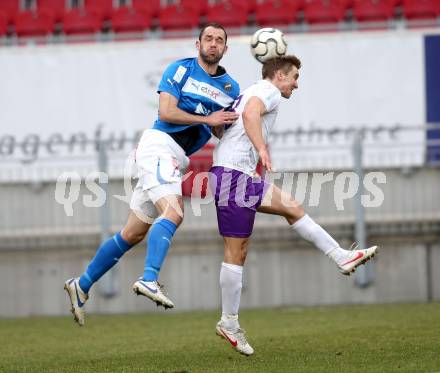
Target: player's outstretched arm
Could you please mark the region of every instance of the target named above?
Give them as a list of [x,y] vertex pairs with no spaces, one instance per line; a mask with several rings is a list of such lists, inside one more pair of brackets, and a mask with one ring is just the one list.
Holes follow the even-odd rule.
[[267,111],[263,103],[258,97],[255,96],[250,98],[245,107],[242,115],[244,127],[247,135],[259,154],[260,159],[262,163],[263,167],[265,167],[267,171],[272,171],[272,167],[270,158],[264,139],[262,129],[261,116]]
[[232,124],[238,117],[238,113],[224,111],[224,109],[213,113],[208,116],[197,115],[188,113],[185,111],[178,108],[178,102],[177,98],[170,94],[165,92],[161,92],[159,98],[159,116],[162,121],[175,124],[192,125],[197,125],[203,123],[213,127],[228,124]]

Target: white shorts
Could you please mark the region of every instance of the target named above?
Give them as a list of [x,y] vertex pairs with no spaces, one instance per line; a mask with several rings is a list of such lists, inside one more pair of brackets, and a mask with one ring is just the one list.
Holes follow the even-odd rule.
[[130,207],[135,213],[140,213],[147,223],[151,224],[158,215],[154,205],[159,199],[168,195],[182,195],[182,177],[189,163],[189,159],[185,154],[182,148],[167,134],[161,131],[152,129],[146,129],[142,135],[135,153],[135,163],[138,182],[131,198]]

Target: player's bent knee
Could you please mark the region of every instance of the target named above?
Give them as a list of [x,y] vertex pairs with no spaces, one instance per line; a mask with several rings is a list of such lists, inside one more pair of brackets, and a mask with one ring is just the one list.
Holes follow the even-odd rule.
[[146,234],[148,231],[148,226],[146,226],[145,229],[136,229],[124,228],[121,233],[122,238],[129,243],[133,245],[134,245],[140,242],[144,239]]
[[176,211],[173,209],[167,209],[161,216],[161,218],[164,218],[171,221],[178,226],[183,222],[184,215],[184,211],[182,208],[180,211]]
[[180,226],[180,225],[183,221],[183,215],[177,214],[175,214],[172,219],[169,220],[171,220],[177,225],[175,226]]
[[184,216],[184,205],[183,200],[181,196],[174,195],[170,195],[162,198],[155,202],[156,209],[161,213],[160,217],[171,221],[178,226],[182,223]]

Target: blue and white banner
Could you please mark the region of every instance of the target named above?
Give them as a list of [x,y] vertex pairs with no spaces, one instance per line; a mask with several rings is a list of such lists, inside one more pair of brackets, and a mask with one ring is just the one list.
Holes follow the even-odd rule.
[[[174,60],[196,55],[195,40],[154,40],[137,42],[7,47],[0,48],[0,180],[53,179],[62,171],[81,170],[96,170],[96,141],[110,140],[110,175],[122,175],[123,164],[137,137],[145,129],[151,127],[157,115],[158,104],[157,85],[166,66]],[[288,51],[299,56],[304,64],[300,71],[299,87],[290,100],[283,100],[271,145],[273,162],[278,170],[344,169],[352,167],[351,146],[356,129],[365,128],[364,165],[375,168],[422,165],[426,158],[426,134],[422,127],[427,121],[439,122],[439,35],[425,36],[426,31],[398,31],[287,35]],[[248,36],[229,38],[229,49],[222,63],[243,89],[261,77],[261,65],[251,56]]]

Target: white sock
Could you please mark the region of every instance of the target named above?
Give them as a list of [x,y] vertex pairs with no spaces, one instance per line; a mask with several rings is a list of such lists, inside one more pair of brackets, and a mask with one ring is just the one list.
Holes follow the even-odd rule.
[[306,214],[293,225],[293,227],[300,236],[307,241],[312,243],[320,250],[325,254],[335,261],[339,261],[343,257],[347,256],[346,250],[341,249],[338,243],[318,224],[311,218]]
[[238,314],[240,302],[242,283],[243,266],[225,263],[223,262],[221,266],[220,275],[220,285],[222,293],[222,320],[226,329],[235,329],[239,327],[238,318]]

